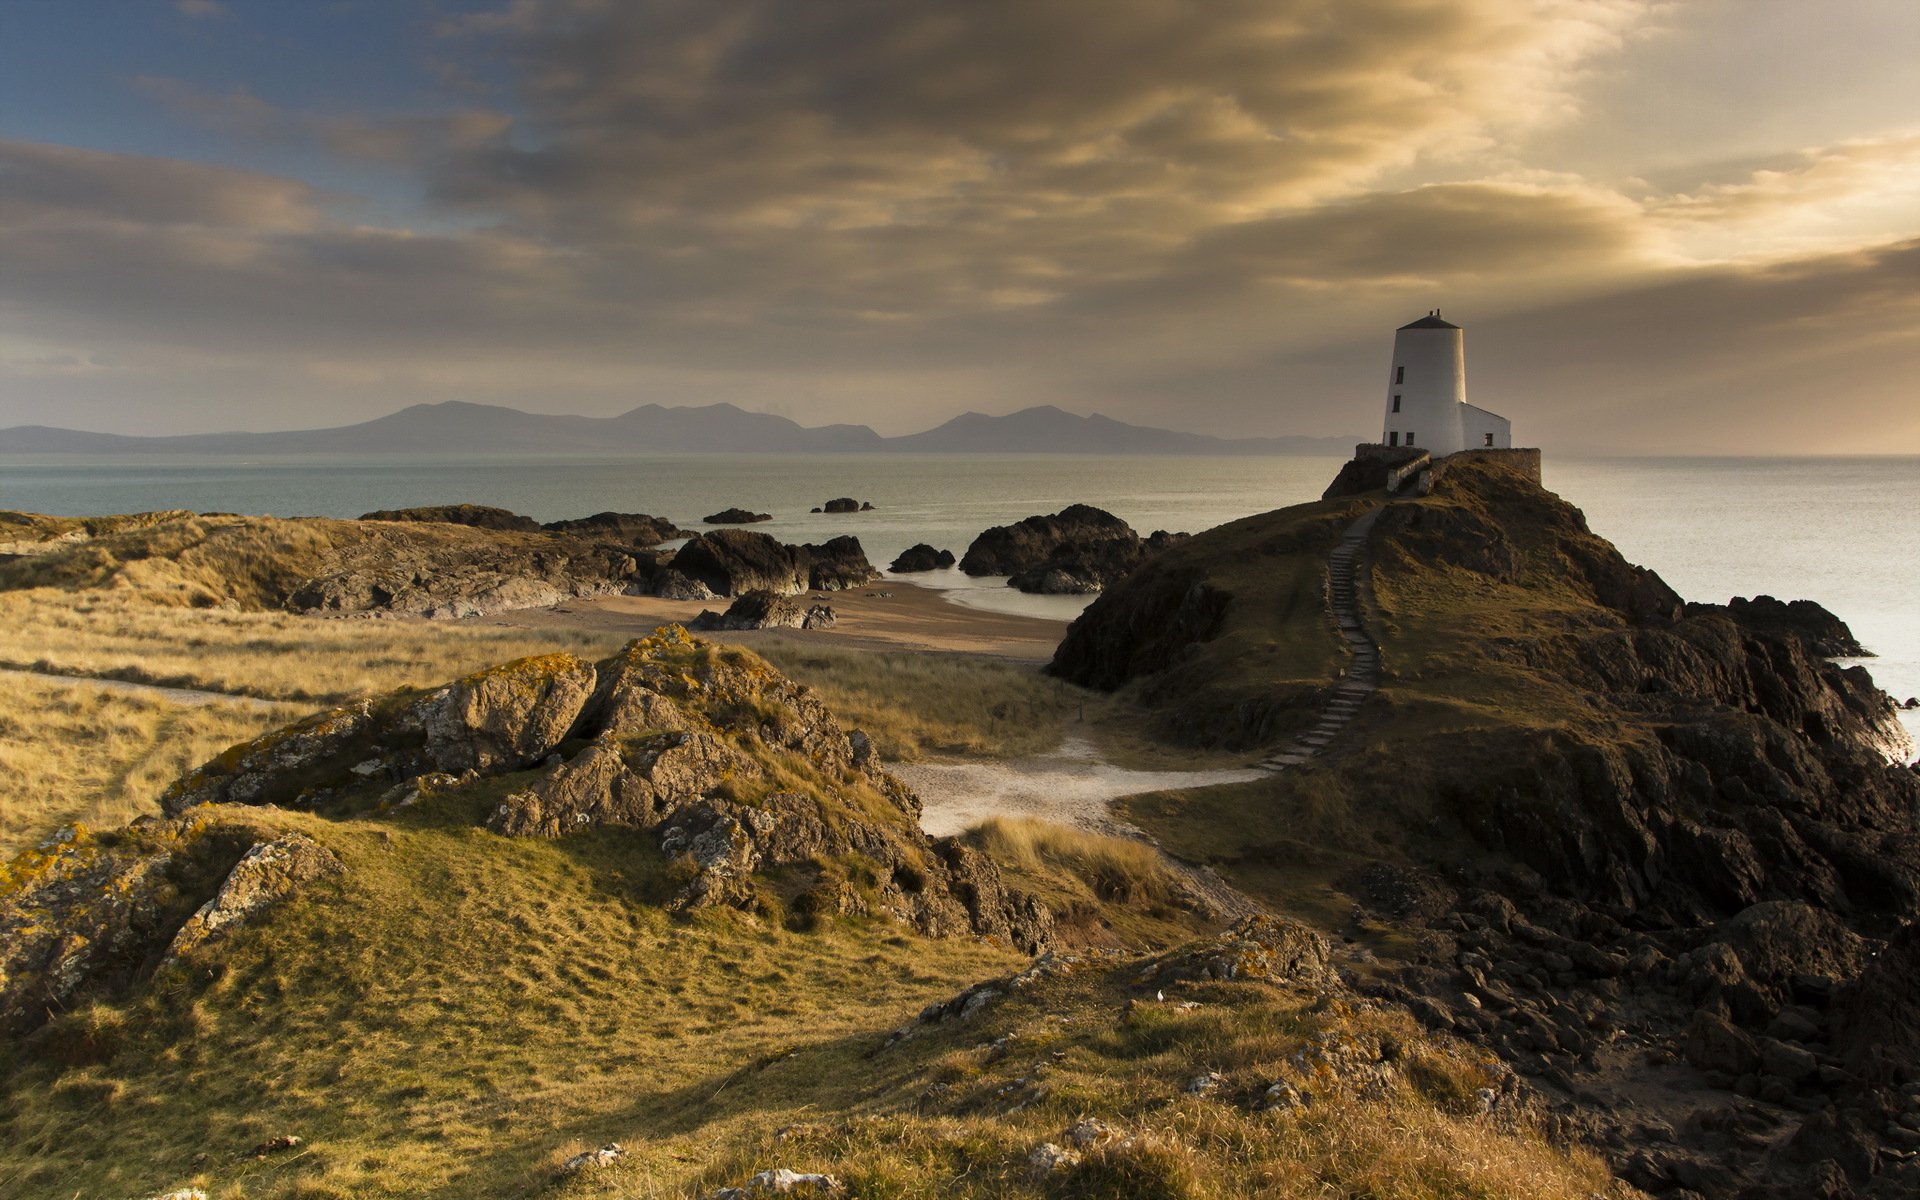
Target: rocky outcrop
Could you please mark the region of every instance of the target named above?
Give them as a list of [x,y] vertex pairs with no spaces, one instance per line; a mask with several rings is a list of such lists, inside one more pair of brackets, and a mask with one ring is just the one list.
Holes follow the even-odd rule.
[[18,1035],[91,998],[114,998],[161,967],[203,950],[258,913],[342,867],[332,853],[302,834],[277,834],[225,814],[213,819],[143,820],[126,829],[98,836],[72,826],[0,868],[0,1032]]
[[1388,484],[1390,475],[1395,469],[1426,456],[1427,451],[1409,448],[1365,447],[1344,465],[1323,493],[1322,500],[1346,498],[1384,490]]
[[958,564],[969,575],[1008,575],[1010,585],[1027,592],[1051,594],[1085,594],[1101,591],[1135,570],[1151,554],[1185,540],[1188,535],[1157,531],[1145,540],[1121,519],[1089,505],[1073,505],[1053,515],[1029,517],[1013,525],[990,528],[976,538]]
[[830,514],[840,514],[873,511],[875,507],[869,502],[861,502],[849,497],[842,497],[827,501],[820,509],[814,510]]
[[680,529],[667,519],[644,514],[602,512],[585,517],[549,522],[539,527],[545,531],[614,542],[643,548],[655,546],[667,541],[690,536],[688,532]]
[[499,531],[536,532],[543,527],[532,519],[498,507],[469,504],[426,506],[395,510],[379,510],[363,514],[359,519],[363,521],[396,521],[452,524]]
[[1750,599],[1735,597],[1724,606],[1693,603],[1686,606],[1687,616],[1721,615],[1752,632],[1801,638],[1814,654],[1826,657],[1871,657],[1871,652],[1859,643],[1845,622],[1818,603],[1808,600],[1781,601],[1769,595],[1758,595]]
[[705,583],[692,578],[673,568],[669,567],[658,570],[649,587],[649,593],[657,598],[680,601],[702,601],[715,599],[715,593]]
[[919,543],[904,551],[892,561],[888,569],[895,573],[913,573],[949,568],[955,565],[956,559],[951,551],[939,549],[925,543]]
[[335,812],[399,802],[430,775],[444,788],[536,768],[538,773],[500,800],[487,825],[506,835],[555,837],[609,824],[649,831],[675,865],[671,907],[782,908],[800,923],[836,916],[887,916],[937,936],[981,934],[1032,950],[1047,942],[1052,918],[1040,903],[1005,886],[992,860],[950,839],[933,841],[920,832],[918,799],[879,765],[866,738],[844,731],[815,696],[748,654],[698,641],[670,626],[595,665],[562,654],[508,663],[417,696],[403,693],[325,714],[235,749],[180,780],[162,801],[171,814],[214,802],[281,805]]
[[697,536],[678,551],[671,564],[673,570],[707,587],[715,596],[734,597],[758,590],[790,595],[807,590],[828,591],[863,586],[879,577],[856,537],[842,536],[820,545],[784,545],[768,535],[741,530],[716,530]]
[[161,963],[161,970],[227,936],[234,928],[317,879],[343,872],[344,867],[333,853],[303,833],[289,833],[251,847],[230,870],[215,896],[199,908],[174,935]]
[[702,518],[703,522],[710,525],[736,525],[765,522],[773,519],[771,514],[763,513],[755,513],[749,510],[736,507],[731,507]]
[[960,561],[960,570],[972,576],[1010,575],[1039,566],[1065,547],[1087,547],[1106,541],[1135,542],[1139,536],[1126,522],[1101,509],[1076,503],[1054,514],[1028,517],[1012,525],[989,528],[974,539]]
[[813,629],[831,628],[836,622],[834,611],[826,605],[803,605],[791,597],[764,590],[755,590],[738,597],[724,614],[707,611],[700,613],[690,627],[695,630],[737,631],[773,628]]

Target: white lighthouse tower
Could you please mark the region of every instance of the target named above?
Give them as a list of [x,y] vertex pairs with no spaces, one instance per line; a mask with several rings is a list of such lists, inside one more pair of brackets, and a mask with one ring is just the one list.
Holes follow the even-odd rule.
[[1511,448],[1510,421],[1466,402],[1463,329],[1443,319],[1436,310],[1396,331],[1382,441],[1388,446],[1414,446],[1427,451],[1435,458],[1473,448]]

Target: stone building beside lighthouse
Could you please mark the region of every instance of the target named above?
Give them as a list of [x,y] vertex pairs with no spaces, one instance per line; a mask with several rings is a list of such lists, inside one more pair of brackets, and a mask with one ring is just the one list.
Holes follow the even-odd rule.
[[1507,419],[1466,402],[1463,329],[1442,318],[1437,310],[1396,330],[1382,441],[1386,447],[1418,447],[1436,458],[1470,449],[1511,448],[1511,425]]

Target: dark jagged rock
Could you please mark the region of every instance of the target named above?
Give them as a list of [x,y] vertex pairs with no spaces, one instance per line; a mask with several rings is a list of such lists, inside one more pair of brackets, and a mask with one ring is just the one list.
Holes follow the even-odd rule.
[[764,522],[772,520],[771,514],[755,513],[745,509],[732,507],[702,518],[704,523],[712,525],[734,525]]
[[889,566],[889,570],[896,573],[921,572],[948,568],[955,565],[956,559],[951,551],[938,549],[926,543],[919,543],[900,554]]
[[380,510],[363,514],[359,519],[365,521],[397,521],[453,524],[500,531],[535,532],[543,527],[532,519],[501,508],[469,504],[427,506],[395,510]]
[[960,561],[960,569],[970,575],[1008,575],[1010,585],[1027,592],[1051,594],[1084,594],[1097,592],[1130,574],[1151,554],[1183,541],[1188,535],[1157,531],[1144,541],[1128,524],[1111,514],[1087,505],[1073,505],[1053,515],[1029,517],[1013,525],[990,528],[976,538]]
[[738,596],[758,589],[787,595],[807,590],[837,590],[861,586],[879,578],[856,537],[842,536],[820,545],[787,546],[767,535],[741,530],[716,530],[697,536],[678,551],[672,562],[672,569],[710,589],[717,596]]
[[1123,520],[1095,507],[1077,503],[1051,515],[1035,515],[1008,526],[993,527],[978,535],[960,560],[960,570],[969,575],[1011,575],[1040,565],[1065,546],[1085,547],[1103,541],[1137,542],[1138,534]]
[[236,748],[180,780],[162,800],[170,814],[217,802],[349,811],[416,788],[429,776],[449,785],[539,768],[539,773],[502,799],[486,823],[503,835],[556,837],[607,824],[651,831],[664,854],[680,863],[671,907],[764,907],[776,871],[797,919],[856,914],[888,916],[935,936],[970,934],[999,937],[1032,952],[1048,942],[1052,919],[1042,904],[1006,887],[992,861],[950,839],[932,840],[920,831],[918,798],[879,766],[866,739],[846,733],[813,694],[748,655],[694,640],[669,626],[595,665],[561,654],[503,665],[420,695],[404,693],[334,711]]
[[1220,629],[1232,600],[1230,594],[1208,583],[1200,571],[1181,568],[1141,572],[1123,587],[1107,591],[1071,625],[1048,669],[1050,673],[1085,686],[1112,691],[1133,678],[1159,673],[1174,665],[1192,645],[1212,639]]
[[1779,636],[1798,636],[1806,642],[1815,654],[1827,657],[1871,657],[1871,652],[1859,643],[1845,622],[1818,603],[1808,600],[1783,602],[1769,595],[1758,595],[1750,599],[1735,596],[1726,606],[1692,603],[1686,606],[1687,615],[1722,615],[1751,631]]
[[701,631],[711,630],[734,631],[773,628],[818,629],[830,628],[837,622],[833,610],[825,605],[803,605],[791,597],[758,589],[742,595],[723,614],[703,610],[689,627]]
[[540,527],[549,532],[617,541],[623,544],[641,547],[651,547],[667,541],[689,536],[688,532],[680,529],[667,519],[644,514],[602,512],[590,516],[546,523]]
[[841,497],[826,502],[819,511],[829,514],[840,514],[873,511],[874,506],[870,503],[861,502],[849,497]]

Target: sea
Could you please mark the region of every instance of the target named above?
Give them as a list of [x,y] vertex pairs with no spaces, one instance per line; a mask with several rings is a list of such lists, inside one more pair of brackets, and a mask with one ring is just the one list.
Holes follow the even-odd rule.
[[[1317,498],[1343,461],[1332,457],[1145,457],[1024,455],[686,456],[596,458],[506,455],[482,458],[0,458],[0,508],[81,516],[172,508],[285,516],[353,517],[374,509],[466,502],[499,506],[546,521],[606,511],[647,512],[697,530],[702,515],[739,505],[774,517],[752,527],[793,543],[854,533],[878,566],[919,541],[960,553],[980,530],[1080,502],[1110,510],[1140,530],[1198,531],[1240,517]],[[1863,661],[1882,688],[1901,700],[1920,691],[1920,457],[1790,458],[1576,458],[1546,454],[1544,484],[1586,512],[1591,529],[1613,541],[1629,560],[1654,569],[1687,599],[1722,602],[1735,595],[1815,599],[1842,617],[1876,657]],[[950,570],[913,576],[914,582],[943,589],[954,604],[1071,618],[1086,598],[1025,596],[995,580],[975,580]],[[833,516],[809,511],[843,495],[875,505],[871,512]],[[1920,710],[1902,714],[1920,736]]]

